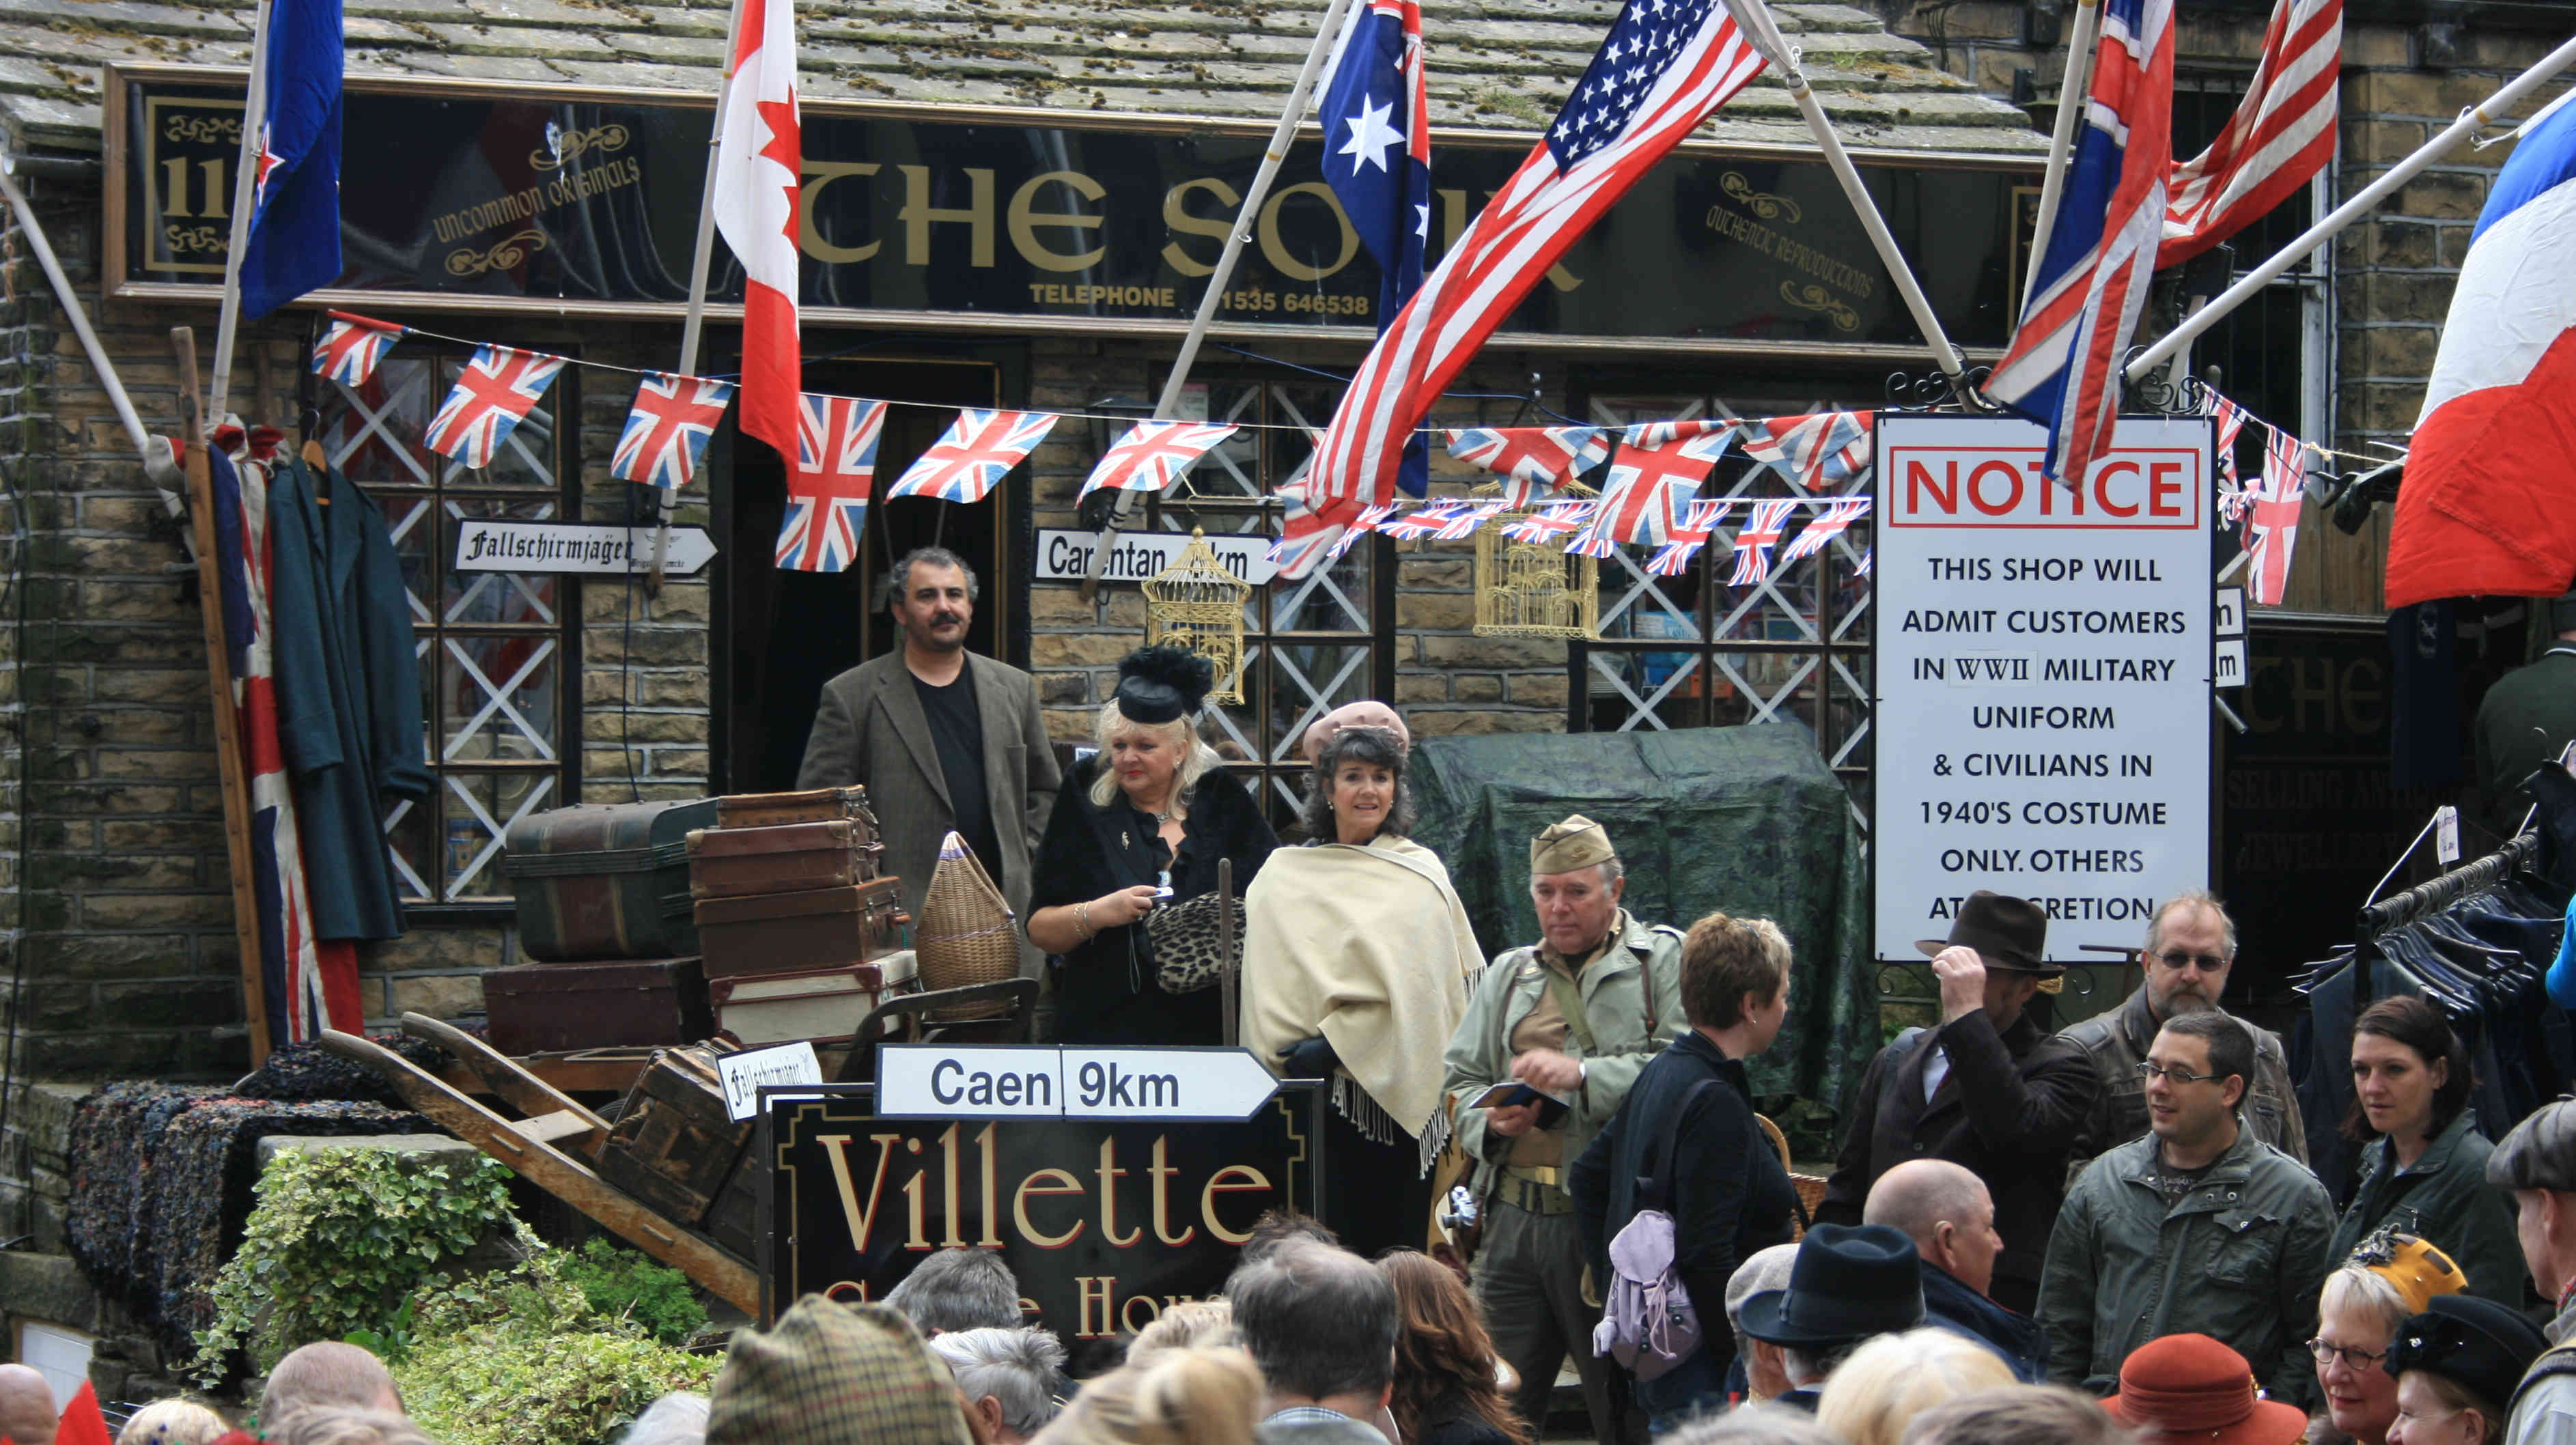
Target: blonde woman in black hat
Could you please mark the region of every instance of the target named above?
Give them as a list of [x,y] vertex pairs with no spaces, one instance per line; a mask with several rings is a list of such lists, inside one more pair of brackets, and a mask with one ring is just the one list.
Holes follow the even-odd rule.
[[1216,892],[1219,859],[1231,859],[1239,899],[1278,843],[1249,794],[1200,737],[1193,720],[1213,682],[1209,661],[1182,648],[1142,648],[1122,661],[1117,689],[1095,722],[1099,752],[1077,763],[1061,794],[1036,858],[1027,933],[1032,943],[1056,958],[1057,1038],[1068,1044],[1221,1045],[1221,989],[1209,985],[1175,993],[1160,967],[1191,944],[1168,934],[1158,959],[1148,919],[1156,908],[1173,908]]

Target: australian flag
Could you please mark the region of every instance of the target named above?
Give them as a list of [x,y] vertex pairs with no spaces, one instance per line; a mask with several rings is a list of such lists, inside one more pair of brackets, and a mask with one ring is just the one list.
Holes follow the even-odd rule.
[[[1382,273],[1377,315],[1381,334],[1422,284],[1430,214],[1429,134],[1420,13],[1416,0],[1363,0],[1341,40],[1319,114],[1325,134],[1324,177]],[[1417,498],[1427,494],[1428,435],[1417,431],[1407,443],[1397,485]]]
[[341,0],[277,0],[268,19],[264,112],[256,121],[252,222],[240,267],[242,315],[254,319],[339,278],[342,270],[339,199],[342,121],[343,21]]

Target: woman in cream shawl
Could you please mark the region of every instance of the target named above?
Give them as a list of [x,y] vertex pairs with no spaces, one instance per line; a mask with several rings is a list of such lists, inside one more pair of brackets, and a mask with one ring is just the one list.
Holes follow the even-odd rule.
[[1302,819],[1311,842],[1274,853],[1247,893],[1241,1041],[1287,1078],[1329,1078],[1334,1117],[1327,1146],[1327,1219],[1351,1247],[1367,1255],[1392,1244],[1422,1248],[1429,1219],[1430,1169],[1447,1143],[1449,1118],[1442,1095],[1442,1057],[1483,961],[1463,908],[1437,855],[1406,838],[1414,813],[1403,775],[1411,741],[1400,720],[1381,704],[1361,702],[1327,716],[1307,735],[1306,752],[1316,765]]

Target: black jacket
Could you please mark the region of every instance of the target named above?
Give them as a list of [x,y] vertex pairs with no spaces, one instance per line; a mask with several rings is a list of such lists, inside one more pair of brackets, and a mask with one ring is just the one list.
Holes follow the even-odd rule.
[[[1703,1034],[1688,1029],[1646,1064],[1619,1109],[1573,1165],[1569,1185],[1595,1279],[1608,1279],[1606,1247],[1637,1211],[1640,1180],[1657,1172],[1667,1139],[1674,1141],[1669,1178],[1678,1252],[1674,1267],[1702,1320],[1704,1345],[1721,1374],[1735,1352],[1723,1311],[1725,1285],[1743,1259],[1760,1249],[1791,1240],[1796,1193],[1786,1171],[1756,1124],[1743,1065],[1727,1058]],[[1714,1079],[1719,1087],[1696,1089]]]
[[2018,1382],[2026,1384],[2046,1383],[2047,1344],[2036,1320],[1979,1294],[1943,1268],[1926,1260],[1919,1265],[1928,1324],[1970,1337],[1991,1348],[2011,1367]]
[[[1057,1037],[1065,1044],[1218,1045],[1222,1043],[1221,988],[1173,996],[1157,986],[1142,924],[1104,929],[1063,957],[1057,981]],[[1119,888],[1156,881],[1164,860],[1152,819],[1135,811],[1120,794],[1106,810],[1093,808],[1088,792],[1101,761],[1095,756],[1079,762],[1064,781],[1035,861],[1030,910],[1092,900]],[[1224,770],[1212,770],[1200,778],[1187,805],[1186,835],[1171,868],[1175,902],[1215,892],[1219,857],[1234,861],[1233,886],[1238,905],[1278,839],[1241,783]]]
[[1462,1392],[1449,1395],[1425,1411],[1417,1426],[1417,1434],[1408,1439],[1407,1445],[1511,1445],[1509,1436],[1475,1411]]
[[[2004,1250],[1996,1269],[1996,1296],[2009,1302],[2035,1301],[2051,1228],[2060,1207],[2072,1148],[2091,1118],[2100,1088],[2094,1067],[2079,1049],[2041,1031],[2026,1014],[1999,1032],[1981,1009],[1933,1031],[1910,1031],[1875,1056],[1854,1096],[1854,1113],[1816,1219],[1857,1226],[1871,1184],[1888,1169],[1911,1158],[1941,1158],[1968,1168],[1984,1181],[1993,1197]],[[1934,1042],[1947,1052],[1951,1066],[1936,1095],[1927,1103],[1922,1081]]]

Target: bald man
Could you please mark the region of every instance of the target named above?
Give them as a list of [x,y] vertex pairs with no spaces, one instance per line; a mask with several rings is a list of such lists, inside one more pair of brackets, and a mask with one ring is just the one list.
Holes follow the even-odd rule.
[[28,1366],[0,1363],[0,1437],[17,1445],[54,1445],[58,1410],[44,1376]]
[[2045,1381],[2046,1343],[2035,1320],[1994,1302],[1988,1295],[2003,1241],[1995,1226],[1995,1206],[1985,1183],[1971,1171],[1947,1160],[1921,1159],[1898,1164],[1874,1182],[1864,1203],[1863,1222],[1895,1228],[1914,1242],[1920,1261],[1927,1323],[1971,1338],[2000,1356],[2023,1384]]

